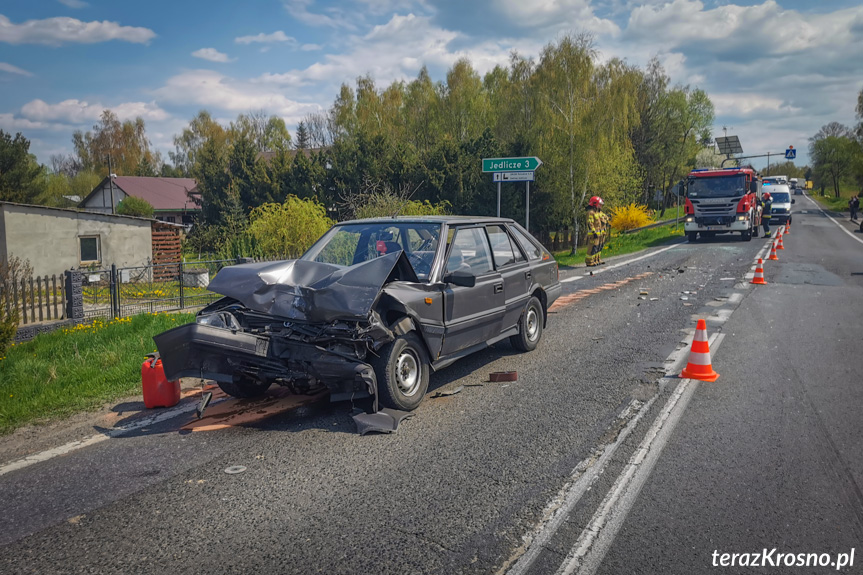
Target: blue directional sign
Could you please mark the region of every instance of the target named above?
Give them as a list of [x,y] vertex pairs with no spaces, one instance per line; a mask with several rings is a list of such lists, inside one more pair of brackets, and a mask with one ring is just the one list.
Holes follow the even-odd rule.
[[792,147],[794,146],[789,146],[785,153],[785,158],[791,160],[795,159],[796,157],[796,150]]

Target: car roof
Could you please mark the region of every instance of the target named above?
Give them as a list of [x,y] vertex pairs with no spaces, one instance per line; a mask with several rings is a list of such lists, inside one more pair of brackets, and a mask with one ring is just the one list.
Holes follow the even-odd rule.
[[446,216],[403,216],[349,220],[337,223],[336,225],[356,224],[357,223],[369,224],[416,223],[432,223],[441,224],[446,223],[452,225],[502,223],[515,224],[514,220],[506,218],[475,216],[456,216],[448,215]]

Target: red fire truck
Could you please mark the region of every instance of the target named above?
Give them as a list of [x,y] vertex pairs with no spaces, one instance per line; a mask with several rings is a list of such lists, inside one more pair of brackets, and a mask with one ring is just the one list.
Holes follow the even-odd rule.
[[758,231],[761,221],[761,209],[759,202],[761,184],[757,174],[753,169],[736,167],[720,169],[696,169],[689,174],[684,184],[685,202],[685,215],[684,228],[690,242],[696,241],[698,237],[711,237],[716,234],[740,232],[743,241],[749,241],[753,236],[758,237]]

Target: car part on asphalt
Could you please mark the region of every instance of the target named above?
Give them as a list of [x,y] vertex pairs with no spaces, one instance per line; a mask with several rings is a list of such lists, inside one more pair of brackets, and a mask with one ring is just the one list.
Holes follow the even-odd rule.
[[239,465],[235,465],[227,468],[223,471],[227,474],[239,474],[244,472],[248,469],[244,466]]
[[489,382],[510,382],[517,381],[518,376],[516,371],[504,371],[502,372],[493,372],[489,374]]
[[440,391],[436,393],[436,394],[432,396],[434,398],[447,397],[455,395],[459,393],[464,390],[465,386],[462,385],[450,390]]
[[213,393],[208,391],[202,393],[201,401],[197,404],[196,409],[196,414],[198,419],[202,419],[204,412],[209,405],[213,397]]
[[413,416],[413,413],[404,411],[387,408],[383,408],[373,413],[361,412],[352,416],[357,428],[359,435],[364,435],[371,432],[388,433],[395,432],[402,421]]

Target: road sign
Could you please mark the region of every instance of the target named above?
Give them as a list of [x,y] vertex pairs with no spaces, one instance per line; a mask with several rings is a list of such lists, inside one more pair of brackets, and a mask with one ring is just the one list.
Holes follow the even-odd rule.
[[534,171],[543,163],[540,159],[534,156],[534,157],[495,158],[486,158],[482,159],[482,172],[515,172]]
[[785,153],[785,158],[788,159],[792,160],[796,158],[796,150],[792,147],[794,146],[789,146]]
[[535,172],[531,171],[523,171],[519,172],[493,172],[493,182],[529,182],[535,180]]

